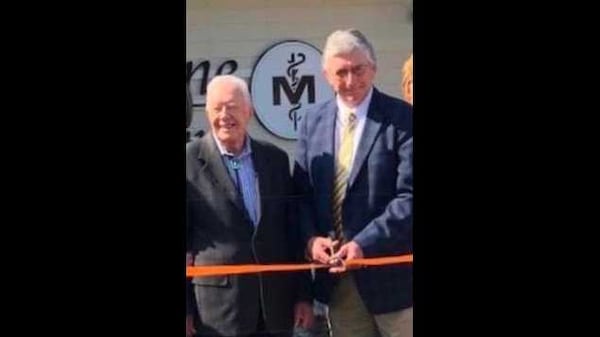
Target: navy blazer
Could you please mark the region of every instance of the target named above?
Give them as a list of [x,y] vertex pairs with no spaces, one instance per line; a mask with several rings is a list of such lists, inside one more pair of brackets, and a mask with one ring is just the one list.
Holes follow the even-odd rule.
[[[384,94],[374,88],[364,129],[356,152],[342,209],[344,237],[359,243],[366,257],[374,257],[412,253],[412,215],[413,183],[412,160],[413,148],[412,125],[412,108],[408,103]],[[313,236],[333,236],[332,215],[332,196],[335,155],[334,142],[337,105],[335,98],[316,106],[305,114],[300,129],[294,168],[294,180],[296,191],[299,195],[299,216],[304,244]],[[355,278],[358,290],[369,311],[374,314],[391,312],[412,306],[412,263],[379,267],[362,268],[351,272]],[[327,270],[319,270],[316,276],[315,297],[324,303],[328,303],[332,289],[338,276],[329,274]]]

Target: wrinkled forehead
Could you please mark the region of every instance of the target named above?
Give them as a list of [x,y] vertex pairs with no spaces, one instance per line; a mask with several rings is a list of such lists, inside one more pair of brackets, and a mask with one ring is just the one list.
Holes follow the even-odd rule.
[[324,66],[324,69],[331,72],[336,72],[342,69],[346,69],[350,70],[359,67],[365,67],[372,66],[372,64],[364,53],[360,51],[354,51],[350,53],[339,53],[339,54],[330,56],[327,60]]
[[242,91],[239,87],[231,83],[225,82],[220,83],[215,83],[210,89],[207,93],[206,100],[207,104],[212,104],[210,105],[230,102],[231,103],[237,103],[242,104],[244,103],[244,99]]

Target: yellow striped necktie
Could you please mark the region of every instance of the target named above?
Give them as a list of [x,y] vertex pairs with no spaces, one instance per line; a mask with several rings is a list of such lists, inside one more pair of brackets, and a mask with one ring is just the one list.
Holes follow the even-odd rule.
[[339,148],[336,161],[336,171],[334,179],[334,183],[332,197],[334,239],[339,241],[340,245],[344,241],[342,219],[342,206],[346,191],[353,156],[354,138],[354,133],[357,123],[355,111],[348,111],[345,115],[346,123],[342,127]]

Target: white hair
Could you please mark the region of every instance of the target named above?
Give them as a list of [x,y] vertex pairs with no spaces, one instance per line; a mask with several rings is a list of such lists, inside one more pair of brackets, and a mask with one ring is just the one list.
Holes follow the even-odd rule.
[[233,84],[236,88],[240,90],[245,101],[251,107],[251,98],[248,87],[246,81],[241,78],[234,75],[217,75],[211,80],[207,86],[207,92],[210,92],[212,87],[221,83],[229,83]]
[[364,35],[357,29],[352,28],[345,30],[339,30],[335,31],[329,35],[326,41],[323,53],[322,61],[323,67],[327,59],[334,56],[348,54],[356,50],[362,52],[373,66],[376,66],[376,58],[371,44]]

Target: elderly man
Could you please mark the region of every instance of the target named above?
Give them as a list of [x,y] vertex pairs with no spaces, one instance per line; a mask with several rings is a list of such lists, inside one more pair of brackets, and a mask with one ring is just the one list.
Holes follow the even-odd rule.
[[[249,137],[247,127],[253,112],[246,82],[232,75],[216,76],[207,86],[206,110],[211,131],[187,144],[186,151],[188,250],[192,256],[194,265],[294,263],[300,258],[298,232],[294,206],[290,201],[291,179],[287,154],[273,145]],[[310,275],[301,273],[251,274],[192,278],[198,313],[196,331],[199,336],[291,336],[294,324],[308,328],[312,323],[312,300],[307,289]]]

